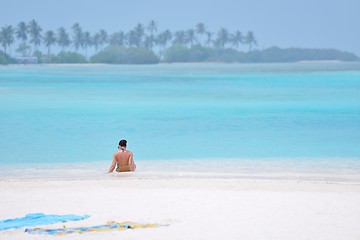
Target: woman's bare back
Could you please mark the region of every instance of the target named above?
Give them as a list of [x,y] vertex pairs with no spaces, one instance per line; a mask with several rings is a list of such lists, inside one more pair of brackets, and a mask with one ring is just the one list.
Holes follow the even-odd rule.
[[116,152],[114,156],[118,165],[122,166],[124,165],[128,165],[132,164],[130,162],[132,155],[133,154],[129,151],[125,150],[124,151],[120,150],[121,151]]

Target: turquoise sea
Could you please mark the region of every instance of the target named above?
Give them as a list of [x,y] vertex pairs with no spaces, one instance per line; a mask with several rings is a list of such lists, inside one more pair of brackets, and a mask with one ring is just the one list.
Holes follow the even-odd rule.
[[123,138],[128,139],[128,149],[133,150],[139,173],[171,169],[181,175],[187,171],[220,172],[242,175],[264,173],[335,173],[360,177],[360,63],[322,62],[306,62],[281,64],[170,64],[148,65],[28,65],[0,66],[0,178],[16,178],[38,176],[45,172],[38,169],[54,170],[61,177],[58,169],[73,170],[75,175],[87,168],[93,174],[106,171],[119,140]]

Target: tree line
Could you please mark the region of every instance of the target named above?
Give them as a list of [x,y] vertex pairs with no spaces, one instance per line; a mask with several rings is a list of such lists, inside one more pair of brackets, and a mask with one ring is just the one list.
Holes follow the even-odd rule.
[[[89,63],[132,64],[152,64],[160,61],[167,62],[238,62],[242,63],[255,62],[293,62],[305,60],[326,60],[359,61],[359,57],[352,53],[331,49],[308,49],[292,48],[284,49],[273,47],[261,50],[253,49],[258,43],[253,32],[249,30],[245,35],[239,30],[232,32],[223,27],[212,33],[204,23],[197,23],[195,27],[186,30],[172,31],[168,29],[159,32],[158,24],[153,19],[147,24],[139,23],[127,32],[121,31],[110,33],[102,29],[94,33],[84,30],[79,23],[74,23],[69,31],[64,26],[54,30],[44,31],[35,19],[27,23],[22,21],[15,27],[7,25],[2,27],[0,33],[0,43],[4,51],[0,51],[0,64],[16,63],[15,59],[11,58],[13,45],[17,44],[16,53],[25,58],[32,57],[43,63]],[[56,55],[52,51],[56,45],[58,52]],[[247,51],[239,51],[242,46],[246,47]],[[38,49],[46,49],[44,53]],[[92,56],[88,57],[88,52],[91,52]]]
[[248,45],[250,51],[257,43],[254,34],[251,30],[245,34],[238,30],[232,33],[225,28],[221,28],[216,32],[209,31],[204,23],[198,23],[193,29],[181,30],[173,32],[169,30],[158,32],[158,24],[153,19],[147,24],[138,23],[134,28],[127,32],[119,31],[111,34],[103,29],[93,34],[83,29],[78,22],[73,25],[70,31],[63,27],[58,28],[56,31],[50,30],[44,32],[42,28],[36,20],[33,20],[28,23],[22,21],[15,27],[8,25],[2,27],[0,33],[0,41],[5,53],[11,54],[11,48],[17,39],[19,44],[15,51],[23,56],[29,56],[33,54],[42,46],[47,47],[47,54],[51,54],[52,47],[56,45],[63,51],[71,49],[78,53],[81,49],[86,56],[89,48],[91,48],[97,53],[107,45],[142,48],[153,51],[157,48],[159,56],[167,46],[180,45],[191,47],[197,44],[209,47],[218,48],[222,49],[231,46],[237,48],[241,45]]

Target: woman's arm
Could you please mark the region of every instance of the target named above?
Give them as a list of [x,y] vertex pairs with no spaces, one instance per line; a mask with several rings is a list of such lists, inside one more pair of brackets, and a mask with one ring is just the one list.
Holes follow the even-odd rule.
[[108,171],[108,173],[109,173],[113,172],[116,166],[116,162],[115,153],[113,156],[113,160],[111,165]]
[[130,170],[133,171],[135,170],[136,166],[134,163],[133,157],[133,153],[131,151],[129,158],[129,162]]

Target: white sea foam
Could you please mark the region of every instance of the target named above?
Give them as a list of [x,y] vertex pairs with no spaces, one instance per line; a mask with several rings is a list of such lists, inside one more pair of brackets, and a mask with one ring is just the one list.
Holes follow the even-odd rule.
[[291,158],[293,159],[199,159],[177,160],[140,160],[136,161],[137,167],[137,171],[130,173],[118,173],[106,174],[110,163],[109,161],[103,161],[83,163],[41,164],[26,164],[16,168],[12,165],[0,165],[0,180],[24,180],[29,179],[36,180],[62,180],[85,179],[113,180],[119,178],[149,178],[153,179],[176,178],[200,178],[233,179],[262,179],[285,180],[308,181],[337,182],[353,182],[360,183],[360,168],[359,159],[353,158],[321,159]]

